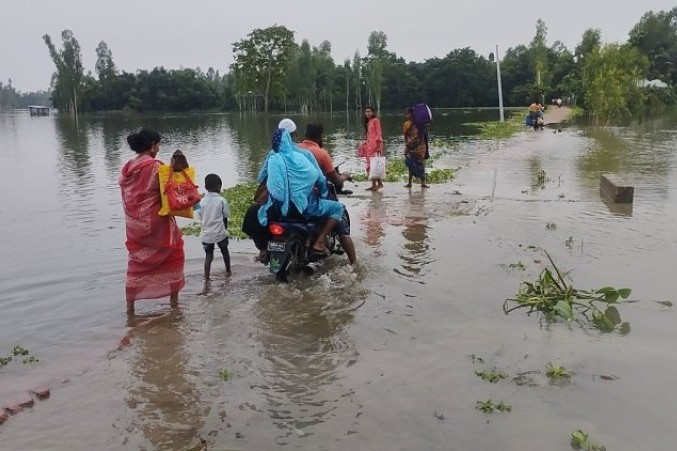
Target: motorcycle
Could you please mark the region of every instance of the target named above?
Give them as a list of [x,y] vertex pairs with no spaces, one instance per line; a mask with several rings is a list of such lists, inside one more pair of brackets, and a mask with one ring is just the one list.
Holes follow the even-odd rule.
[[[312,245],[316,240],[323,226],[323,223],[310,221],[305,218],[300,217],[296,218],[285,218],[279,221],[271,221],[268,225],[269,240],[267,244],[269,272],[275,275],[276,281],[287,283],[290,275],[302,272],[310,276],[314,271],[314,264],[325,259],[328,255],[314,253]],[[344,252],[339,242],[337,230],[335,228],[326,239],[325,245],[330,254],[342,255]],[[351,195],[352,191],[343,189],[343,186],[336,186],[329,181],[327,185],[329,192],[328,199],[337,201],[339,195]],[[343,220],[349,228],[350,218],[346,209]],[[339,172],[340,163],[334,169]]]

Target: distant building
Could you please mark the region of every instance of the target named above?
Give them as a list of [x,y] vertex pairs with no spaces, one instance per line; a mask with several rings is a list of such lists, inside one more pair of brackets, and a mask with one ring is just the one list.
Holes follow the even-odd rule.
[[646,79],[644,80],[639,80],[637,83],[639,87],[644,88],[662,88],[666,89],[669,88],[669,85],[659,79],[655,79],[651,80]]
[[28,106],[29,111],[31,116],[48,116],[50,108],[46,106]]

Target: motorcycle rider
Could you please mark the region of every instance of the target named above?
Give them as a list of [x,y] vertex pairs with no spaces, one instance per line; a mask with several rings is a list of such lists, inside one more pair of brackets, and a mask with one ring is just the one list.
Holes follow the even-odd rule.
[[[327,219],[315,242],[312,246],[312,250],[317,253],[327,255],[329,252],[325,244],[326,239],[329,234],[339,223],[343,216],[345,208],[341,203],[323,198],[314,193],[315,189],[326,196],[327,190],[326,179],[318,168],[317,162],[308,151],[300,151],[292,141],[288,130],[284,128],[279,128],[273,133],[272,148],[258,176],[265,175],[268,198],[258,211],[257,215],[259,223],[263,226],[268,225],[269,216],[273,221],[299,214],[310,217]],[[312,163],[304,153],[306,152],[311,155]]]
[[[350,179],[350,173],[340,174],[335,168],[330,155],[323,147],[323,125],[318,122],[311,122],[306,125],[305,138],[298,146],[309,151],[316,159],[320,169],[325,177],[332,182],[338,191],[341,191],[345,181]],[[350,236],[350,230],[347,219],[344,215],[339,223],[337,231],[338,239],[349,260],[350,264],[354,264],[356,260],[356,256],[354,244]]]

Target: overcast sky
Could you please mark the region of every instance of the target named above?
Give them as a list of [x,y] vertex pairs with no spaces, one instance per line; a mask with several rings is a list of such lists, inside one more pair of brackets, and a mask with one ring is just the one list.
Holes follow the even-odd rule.
[[306,38],[314,47],[326,39],[331,42],[334,59],[338,63],[353,56],[357,49],[364,56],[369,35],[372,30],[384,31],[388,38],[388,48],[409,61],[421,61],[433,57],[444,57],[451,49],[469,47],[486,56],[498,44],[501,53],[509,47],[529,43],[535,32],[536,19],[541,18],[547,23],[549,44],[559,39],[572,51],[586,28],[601,28],[603,39],[608,42],[625,42],[629,31],[647,10],[668,10],[675,6],[674,0],[626,0],[622,2],[607,0],[528,1],[524,0],[416,0],[406,3],[401,0],[288,0],[284,1],[258,0],[2,0],[0,16],[0,82],[11,78],[16,89],[23,91],[47,89],[54,68],[41,35],[48,33],[58,46],[62,29],[71,29],[80,43],[85,69],[94,71],[95,49],[100,40],[106,41],[113,53],[114,62],[119,69],[133,71],[162,65],[168,68],[199,67],[206,71],[209,66],[224,72],[232,61],[231,45],[255,28],[263,28],[276,24],[285,26],[294,31],[297,43]]

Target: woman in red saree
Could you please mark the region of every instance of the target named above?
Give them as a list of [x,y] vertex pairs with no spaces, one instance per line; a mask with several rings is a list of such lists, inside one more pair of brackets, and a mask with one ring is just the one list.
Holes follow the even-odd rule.
[[[364,111],[364,124],[366,135],[366,141],[360,145],[357,156],[366,157],[366,165],[367,175],[370,171],[370,158],[376,156],[384,156],[384,146],[380,121],[376,115],[373,107],[367,106]],[[372,179],[372,186],[366,189],[376,191],[384,187],[382,179]]]
[[152,299],[170,296],[170,305],[178,306],[178,294],[185,284],[184,275],[184,255],[182,234],[173,216],[158,216],[161,204],[158,171],[161,162],[155,158],[160,149],[160,134],[152,129],[142,129],[127,138],[128,144],[138,155],[123,166],[119,180],[126,222],[126,245],[129,255],[126,282],[126,292],[127,312],[131,314],[134,310],[134,304],[137,299]]

